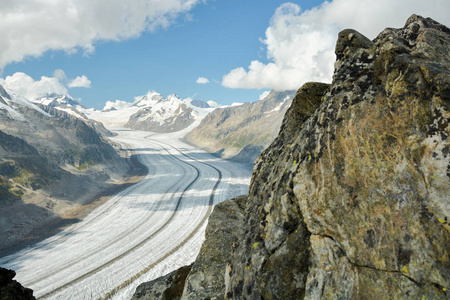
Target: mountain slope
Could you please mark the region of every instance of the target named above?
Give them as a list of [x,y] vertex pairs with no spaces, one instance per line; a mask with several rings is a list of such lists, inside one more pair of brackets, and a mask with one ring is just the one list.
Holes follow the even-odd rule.
[[15,95],[11,95],[0,86],[0,207],[0,238],[3,242],[1,248],[8,247],[19,241],[33,230],[66,214],[70,210],[79,207],[92,200],[95,195],[122,177],[127,169],[127,164],[107,140],[97,131],[92,123],[81,119],[53,107],[32,103]]
[[278,133],[283,117],[296,93],[292,91],[282,92],[273,91],[262,100],[251,103],[245,103],[239,106],[234,106],[223,108],[218,108],[206,116],[202,121],[199,126],[194,129],[186,136],[184,140],[191,144],[204,149],[209,152],[218,154],[224,158],[230,158],[238,161],[252,163],[258,157],[262,150],[271,143]]
[[[87,117],[85,113],[88,109],[83,106],[77,101],[71,97],[67,95],[61,95],[52,93],[40,98],[33,101],[39,107],[46,111],[51,110],[53,116],[64,116],[64,113],[71,115],[81,120],[105,136],[114,136],[114,134],[107,130],[101,122],[93,120]],[[58,111],[64,112],[60,114]]]

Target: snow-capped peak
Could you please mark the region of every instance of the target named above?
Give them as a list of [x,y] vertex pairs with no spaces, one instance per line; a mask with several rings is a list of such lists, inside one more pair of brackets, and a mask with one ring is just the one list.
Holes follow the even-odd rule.
[[16,109],[18,105],[24,106],[35,110],[41,113],[46,116],[51,117],[51,115],[44,111],[33,103],[24,97],[18,95],[12,91],[4,88],[0,84],[0,98],[4,101],[0,101],[0,110],[5,110],[8,115],[12,118],[21,121],[25,121],[24,116]]
[[146,95],[142,96],[139,96],[135,97],[135,101],[133,104],[133,106],[139,107],[150,106],[158,103],[165,100],[165,98],[160,94],[154,91],[149,91]]
[[200,121],[207,114],[214,109],[204,101],[189,98],[183,99],[176,94],[171,94],[165,97],[154,91],[150,91],[146,94],[141,96],[134,97],[134,102],[128,102],[120,100],[108,101],[102,111],[98,111],[91,109],[80,110],[91,118],[100,121],[108,126],[126,126],[132,128],[153,131],[160,131],[164,130],[171,131],[177,131]]
[[78,101],[73,98],[69,95],[62,95],[54,93],[50,93],[45,96],[41,98],[39,98],[33,101],[33,102],[38,103],[49,106],[54,107],[61,105],[71,106],[75,107],[79,105],[80,105]]

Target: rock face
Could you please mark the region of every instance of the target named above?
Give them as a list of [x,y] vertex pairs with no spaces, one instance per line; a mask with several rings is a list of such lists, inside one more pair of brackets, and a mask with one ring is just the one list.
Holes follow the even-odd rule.
[[185,141],[196,146],[204,149],[209,152],[218,154],[223,158],[230,158],[234,160],[253,164],[256,159],[261,153],[263,149],[270,145],[277,135],[284,115],[289,107],[295,94],[295,91],[279,92],[273,91],[262,100],[251,103],[245,103],[239,106],[233,106],[225,108],[218,108],[206,116],[202,121],[199,126],[195,128],[185,137]]
[[185,266],[164,276],[150,282],[144,283],[138,286],[131,300],[179,300],[181,297],[187,276],[191,270],[191,266]]
[[279,135],[269,148],[265,150],[255,164],[242,226],[225,275],[226,299],[449,299],[450,279],[450,207],[449,203],[450,185],[450,29],[432,20],[413,15],[402,29],[386,29],[372,42],[354,30],[345,30],[340,33],[336,48],[337,59],[332,84],[327,88],[324,84],[310,83],[300,88],[285,118]]
[[[243,220],[244,209],[247,196],[241,196],[216,205],[209,219],[205,234],[206,239],[201,248],[200,253],[192,266],[182,268],[167,275],[150,282],[141,284],[137,289],[132,299],[137,300],[151,299],[153,300],[176,299],[190,299],[194,300],[201,299],[223,299],[225,294],[225,281],[223,280],[227,267],[233,246],[236,243]],[[172,294],[172,298],[167,298],[168,293]],[[175,294],[175,290],[180,291]]]
[[[372,42],[354,30],[345,30],[340,33],[336,48],[337,60],[332,84],[322,98],[318,91],[312,100],[303,102],[301,98],[308,98],[312,85],[318,90],[322,88],[316,84],[305,85],[296,96],[300,99],[288,112],[279,136],[257,161],[252,179],[241,244],[235,249],[232,261],[231,284],[228,296],[237,299],[402,299],[448,299],[447,289],[450,283],[450,237],[447,219],[449,215],[450,175],[449,131],[450,109],[450,30],[430,19],[412,15],[403,29],[386,29]],[[309,118],[291,118],[296,108],[306,114],[313,112]],[[308,102],[312,104],[309,108],[301,108]]]
[[5,300],[13,299],[18,300],[34,300],[33,291],[30,289],[24,287],[19,283],[13,279],[16,274],[13,270],[3,269],[5,268],[0,268],[0,299]]
[[224,278],[231,253],[233,245],[238,241],[237,239],[243,220],[243,214],[247,196],[241,196],[216,205],[209,219],[205,234],[205,241],[202,245],[200,252],[187,278],[182,298],[183,300],[212,299],[223,299],[225,294],[225,285]]

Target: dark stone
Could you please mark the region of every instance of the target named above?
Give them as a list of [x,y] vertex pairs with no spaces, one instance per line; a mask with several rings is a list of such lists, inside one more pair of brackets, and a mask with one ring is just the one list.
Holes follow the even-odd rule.
[[19,283],[13,279],[16,275],[15,271],[2,268],[0,268],[0,300],[23,300],[36,299],[33,295],[33,291],[30,289],[24,287]]
[[364,242],[371,248],[373,248],[375,245],[375,233],[373,229],[370,229],[366,231],[366,235],[364,235]]

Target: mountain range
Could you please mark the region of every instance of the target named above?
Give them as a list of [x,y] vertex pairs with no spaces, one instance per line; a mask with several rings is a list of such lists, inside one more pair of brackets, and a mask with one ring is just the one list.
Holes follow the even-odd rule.
[[190,126],[194,126],[218,105],[212,101],[206,102],[196,99],[187,98],[183,99],[174,94],[164,97],[157,92],[151,91],[145,95],[136,97],[134,102],[116,101],[114,102],[108,101],[103,110],[88,109],[79,107],[76,108],[89,118],[94,119],[113,127],[123,127],[132,129],[156,132],[162,133],[167,132],[173,132],[185,129]]

